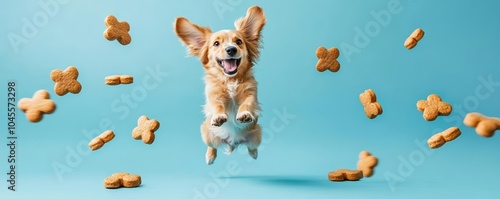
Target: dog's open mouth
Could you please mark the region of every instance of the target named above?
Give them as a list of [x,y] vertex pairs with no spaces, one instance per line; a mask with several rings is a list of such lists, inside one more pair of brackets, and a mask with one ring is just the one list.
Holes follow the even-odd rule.
[[239,59],[217,59],[218,64],[224,69],[224,73],[229,76],[235,75],[237,72],[237,70],[241,60],[241,58]]

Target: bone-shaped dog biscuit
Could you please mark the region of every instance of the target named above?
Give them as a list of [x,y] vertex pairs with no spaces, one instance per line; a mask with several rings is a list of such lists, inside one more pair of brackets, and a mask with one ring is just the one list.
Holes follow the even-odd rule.
[[363,175],[361,171],[357,170],[341,169],[337,169],[339,170],[333,171],[328,173],[328,179],[331,181],[344,181],[346,180],[351,181],[355,181],[359,180],[363,178]]
[[428,143],[429,147],[433,149],[438,148],[442,146],[447,142],[451,141],[455,139],[461,135],[461,132],[459,128],[457,127],[450,127],[444,131],[436,134],[430,137],[428,141]]
[[417,109],[422,112],[423,112],[423,116],[425,120],[429,121],[433,121],[434,120],[439,116],[448,116],[452,111],[452,106],[446,102],[442,102],[442,101],[441,97],[435,94],[432,94],[427,97],[427,100],[419,100],[417,103]]
[[74,94],[78,94],[81,91],[82,87],[80,83],[77,80],[79,73],[76,67],[72,66],[70,66],[63,71],[62,71],[58,69],[52,71],[50,75],[52,80],[55,82],[54,89],[55,93],[60,96],[62,96],[70,92]]
[[105,19],[105,24],[107,28],[104,32],[104,37],[110,41],[117,39],[120,44],[125,45],[129,44],[131,41],[131,36],[129,35],[130,25],[125,21],[121,21],[119,22],[116,17],[112,15],[108,15]]
[[23,98],[18,102],[18,106],[22,111],[26,113],[26,116],[29,121],[34,122],[38,122],[43,118],[43,114],[50,114],[54,112],[56,107],[55,103],[50,99],[50,97],[49,93],[45,90],[40,90],[36,92],[35,92],[32,98]]
[[362,171],[364,177],[370,177],[372,176],[374,172],[374,168],[378,163],[378,158],[374,156],[370,153],[367,151],[362,151],[361,153],[360,151],[359,159],[357,163],[357,169],[361,171]]
[[477,134],[486,137],[492,137],[494,134],[496,130],[500,130],[500,118],[490,117],[485,116],[479,113],[471,113],[467,114],[463,121],[466,126],[472,127],[476,129]]
[[321,72],[323,72],[328,69],[332,72],[337,72],[340,68],[340,63],[337,61],[337,57],[338,59],[340,53],[338,49],[336,48],[335,47],[327,50],[325,47],[319,47],[316,52],[316,55],[319,59],[316,65],[316,69]]
[[92,150],[96,150],[100,148],[106,143],[112,140],[115,136],[114,132],[110,130],[108,130],[104,132],[90,141],[89,146],[91,149]]
[[359,95],[359,97],[360,101],[364,108],[365,113],[368,118],[371,119],[375,118],[383,112],[382,108],[379,102],[377,102],[376,96],[374,92],[370,89],[368,89]]
[[151,120],[146,116],[142,115],[138,120],[138,126],[133,129],[132,133],[132,137],[137,140],[140,139],[146,144],[151,144],[154,142],[155,136],[154,132],[159,128],[160,124],[157,120],[153,119]]
[[423,38],[424,34],[425,34],[423,30],[419,28],[417,28],[417,29],[413,31],[411,35],[405,40],[404,46],[409,50],[415,47],[419,41]]

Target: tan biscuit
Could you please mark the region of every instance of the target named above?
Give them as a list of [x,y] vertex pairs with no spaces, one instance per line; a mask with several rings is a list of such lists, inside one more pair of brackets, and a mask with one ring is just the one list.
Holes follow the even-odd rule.
[[96,150],[102,147],[104,144],[103,140],[98,137],[93,138],[91,141],[90,141],[88,145],[91,150]]
[[328,179],[331,181],[344,181],[346,180],[351,181],[355,181],[359,180],[363,178],[363,176],[362,172],[358,170],[342,169],[338,169],[338,170],[331,172],[328,173]]
[[436,134],[432,136],[429,138],[428,143],[429,147],[433,149],[436,148],[438,148],[442,146],[447,142],[449,142],[455,139],[461,135],[461,132],[459,128],[455,127],[450,127],[444,131]]
[[459,128],[457,127],[451,127],[445,130],[446,131],[441,132],[441,134],[444,140],[447,142],[451,141],[455,139],[461,135],[461,132]]
[[129,84],[133,83],[133,76],[127,75],[121,75],[120,78],[120,83],[123,84]]
[[110,41],[117,39],[120,44],[125,45],[129,44],[131,41],[131,37],[129,34],[130,27],[128,23],[125,21],[121,21],[119,22],[116,17],[112,15],[108,15],[105,19],[105,24],[107,28],[104,32],[104,37]]
[[333,171],[328,173],[328,179],[331,181],[343,181],[345,180],[344,176],[344,172],[340,171],[336,170],[338,171]]
[[101,140],[102,139],[103,142],[106,143],[112,140],[115,136],[114,132],[112,130],[108,130],[104,132],[98,136]]
[[52,80],[55,82],[54,89],[55,93],[60,96],[62,96],[70,92],[74,94],[78,94],[81,91],[82,87],[80,83],[77,80],[79,73],[76,67],[72,66],[70,66],[63,71],[62,71],[58,69],[53,70],[50,75]]
[[89,146],[92,150],[96,150],[100,148],[106,143],[112,140],[115,136],[114,132],[110,130],[107,130],[99,135],[90,141]]
[[351,181],[355,181],[359,180],[363,178],[363,173],[361,171],[357,170],[346,170],[348,171],[344,171],[345,179]]
[[433,121],[434,120],[439,116],[449,116],[452,111],[452,107],[449,103],[443,102],[442,101],[441,97],[435,94],[432,94],[427,97],[427,100],[419,100],[417,103],[417,109],[422,112],[423,112],[423,116],[425,120],[429,121]]
[[370,89],[368,89],[359,95],[359,97],[360,101],[364,108],[365,113],[366,115],[369,119],[373,119],[379,115],[381,115],[383,111],[381,106],[377,100],[375,93]]
[[104,187],[109,189],[113,189],[120,188],[122,186],[122,182],[121,178],[113,176],[111,176],[104,179]]
[[18,102],[18,106],[22,111],[26,113],[26,116],[29,121],[34,122],[38,122],[43,118],[43,114],[50,114],[54,112],[56,108],[56,106],[54,102],[50,99],[50,97],[49,93],[45,90],[37,90],[39,91],[35,92],[32,98],[23,98]]
[[118,172],[111,175],[113,176],[121,178],[120,179],[124,176],[127,175],[131,175],[129,173],[125,172]]
[[110,85],[119,85],[120,83],[120,76],[116,75],[111,75],[113,76],[109,76],[105,77],[105,84]]
[[104,179],[104,187],[107,188],[118,188],[123,187],[130,188],[139,186],[142,183],[141,176],[135,174],[131,174],[123,172],[118,172],[120,173],[115,173],[111,175],[111,176]]
[[467,114],[463,121],[466,126],[472,127],[476,129],[477,134],[486,137],[492,137],[494,134],[496,130],[500,130],[500,118],[490,117],[485,116],[479,113],[474,112],[472,113]]
[[340,53],[338,49],[334,47],[327,50],[325,47],[319,47],[316,52],[316,55],[319,59],[316,65],[316,69],[320,72],[323,72],[328,69],[332,72],[337,72],[340,68],[340,64],[337,60],[337,57],[338,59]]
[[436,134],[432,136],[428,139],[428,144],[430,148],[435,149],[433,148],[438,148],[444,145],[446,142],[442,136],[442,135],[438,133],[439,134]]
[[159,128],[160,124],[157,120],[154,119],[150,120],[146,116],[142,115],[138,120],[138,126],[133,129],[132,133],[132,137],[137,140],[141,138],[143,142],[147,144],[152,144],[154,141],[155,137],[154,132]]
[[139,186],[142,182],[141,180],[141,176],[137,175],[124,175],[122,179],[123,186],[127,188],[130,188]]
[[133,76],[127,75],[111,75],[113,76],[109,76],[105,77],[105,83],[109,85],[129,84],[133,83]]
[[417,28],[417,29],[413,31],[411,35],[405,40],[404,45],[408,50],[409,50],[415,47],[419,41],[423,38],[424,34],[425,34],[423,30],[419,28]]
[[378,158],[374,156],[370,153],[366,151],[362,151],[361,153],[360,151],[359,159],[357,163],[357,169],[361,171],[364,177],[370,177],[372,176],[374,172],[374,168],[378,163]]

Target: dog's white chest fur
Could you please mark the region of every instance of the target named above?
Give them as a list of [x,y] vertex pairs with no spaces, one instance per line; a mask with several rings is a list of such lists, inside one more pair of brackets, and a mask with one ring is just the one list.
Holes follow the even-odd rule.
[[[241,132],[250,124],[246,123],[242,123],[236,120],[237,115],[239,106],[236,99],[237,91],[239,85],[238,82],[227,82],[227,91],[230,97],[230,100],[225,108],[226,108],[227,120],[221,127],[212,126],[209,128],[213,135],[218,137],[222,140],[228,144],[233,145],[240,143],[245,141],[245,137]],[[204,106],[204,111],[207,118],[211,118],[215,114],[213,108],[207,105]]]

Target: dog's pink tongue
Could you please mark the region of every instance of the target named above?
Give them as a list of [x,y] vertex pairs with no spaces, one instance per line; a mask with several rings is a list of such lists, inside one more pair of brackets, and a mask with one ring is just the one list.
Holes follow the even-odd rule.
[[225,59],[227,60],[223,60],[224,69],[228,72],[232,72],[236,70],[237,68],[237,60],[235,59]]

